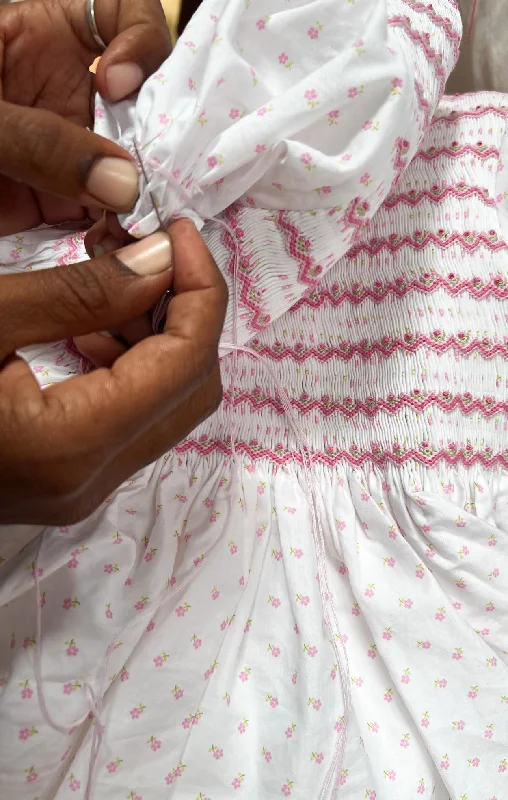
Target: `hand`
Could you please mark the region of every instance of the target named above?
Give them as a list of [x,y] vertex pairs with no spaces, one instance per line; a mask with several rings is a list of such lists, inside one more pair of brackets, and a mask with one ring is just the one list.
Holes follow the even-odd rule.
[[[0,7],[0,237],[44,224],[53,224],[86,218],[85,208],[109,209],[118,212],[129,210],[135,203],[138,191],[138,176],[128,152],[85,129],[93,124],[92,104],[95,87],[108,101],[116,101],[137,90],[146,77],[158,69],[170,52],[170,37],[159,0],[96,0],[95,7],[98,30],[108,47],[104,55],[99,52],[87,24],[84,0],[31,0],[27,2]],[[97,55],[102,55],[95,79],[88,69]]]
[[[224,280],[194,225],[185,219],[171,224],[168,238],[161,232],[110,255],[72,266],[0,277],[0,407],[0,523],[69,524],[87,516],[126,478],[164,453],[216,409],[221,397],[218,363],[218,345],[228,299]],[[112,366],[41,390],[26,363],[11,353],[33,343],[54,341],[106,329],[117,329],[127,321],[143,315],[170,286],[174,295],[169,305],[165,333],[144,339],[115,360]]]

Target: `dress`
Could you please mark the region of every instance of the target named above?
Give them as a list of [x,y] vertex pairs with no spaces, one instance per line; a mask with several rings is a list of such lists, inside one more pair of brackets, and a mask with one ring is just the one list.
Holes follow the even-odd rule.
[[[346,800],[408,800],[421,797],[442,800],[501,800],[508,792],[508,639],[507,514],[507,317],[502,308],[508,289],[503,152],[507,151],[507,98],[496,94],[443,99],[416,155],[371,222],[321,280],[303,288],[299,297],[253,333],[251,315],[236,333],[253,350],[223,357],[224,406],[173,452],[132,479],[87,520],[69,529],[47,530],[18,554],[19,537],[35,531],[4,530],[0,590],[0,787],[4,796],[206,800],[339,797]],[[237,262],[243,287],[257,246],[248,228],[260,211],[235,204],[222,213],[226,228],[209,221],[202,232],[229,280]],[[79,258],[81,234],[45,231],[45,254],[32,234],[19,243],[21,265]],[[44,382],[63,379],[81,366],[64,344],[30,350],[25,356]],[[270,225],[299,265],[297,218],[281,209],[270,214]],[[312,258],[322,243],[306,234],[304,253]],[[54,731],[40,711],[41,696],[50,715],[65,731]],[[297,426],[281,404],[287,396],[298,413]],[[40,654],[42,685],[36,686],[33,657]],[[231,321],[223,340],[231,343]]]

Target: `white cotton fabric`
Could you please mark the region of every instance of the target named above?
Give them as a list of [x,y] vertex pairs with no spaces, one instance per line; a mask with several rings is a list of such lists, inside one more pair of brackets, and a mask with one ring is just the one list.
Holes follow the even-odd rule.
[[[358,217],[347,231],[343,210],[352,200],[348,180],[335,208],[252,207],[244,196],[217,214],[228,229],[207,221],[201,233],[233,291],[234,263],[238,259],[238,308],[231,304],[224,339],[231,342],[233,313],[239,312],[239,335],[254,351],[223,359],[224,406],[172,452],[125,483],[89,520],[70,528],[40,530],[5,528],[0,539],[0,790],[1,797],[112,800],[319,799],[366,800],[503,800],[508,791],[508,549],[507,345],[508,253],[505,222],[508,100],[506,96],[484,95],[442,99],[426,134],[424,114],[392,119],[393,158],[369,161],[376,183],[362,186],[359,203],[383,203],[366,230]],[[413,67],[432,109],[439,92],[438,64],[452,64],[454,9],[442,2],[386,4],[391,21],[384,33]],[[45,229],[0,242],[0,260],[10,272],[84,258],[80,232]],[[67,379],[83,368],[65,343],[31,349],[24,354],[43,385]],[[322,565],[316,555],[311,512],[315,508],[323,531],[329,595],[347,657],[347,677],[343,683],[324,617]],[[309,485],[298,454],[301,435],[308,445],[317,500],[309,504]],[[131,221],[153,225],[145,190]],[[299,436],[281,405],[281,387],[298,418]],[[348,728],[344,759],[336,762],[336,745]],[[35,653],[41,657],[42,693],[36,687]],[[52,720],[65,729],[56,731],[40,708],[44,698]],[[94,759],[98,720],[105,730]],[[401,130],[412,148],[396,149]],[[353,84],[345,70],[336,89]],[[297,12],[324,4],[295,3]],[[287,27],[284,48],[297,39]],[[378,84],[372,61],[368,84]],[[161,200],[161,214],[176,210]],[[404,172],[399,161],[415,156]],[[37,637],[38,601],[42,631]]]

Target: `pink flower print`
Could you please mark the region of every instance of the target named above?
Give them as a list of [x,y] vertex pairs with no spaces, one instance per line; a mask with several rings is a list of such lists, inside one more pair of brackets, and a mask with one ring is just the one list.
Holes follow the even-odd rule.
[[126,579],[124,585],[127,587],[131,586],[133,582],[131,578],[130,577]]
[[436,613],[434,618],[438,621],[442,622],[445,618],[446,614],[446,610],[443,608],[439,608]]
[[23,649],[27,649],[35,644],[36,642],[35,638],[33,636],[31,637],[26,637],[23,642]]
[[318,711],[322,708],[322,703],[320,699],[318,698],[309,698],[308,703],[307,701],[307,706],[311,706],[314,710]]
[[385,557],[383,560],[383,565],[393,568],[395,565],[395,559],[392,557]]
[[213,601],[219,598],[220,594],[219,590],[214,586],[210,592]]
[[79,790],[81,786],[81,784],[79,780],[75,778],[76,777],[72,774],[71,774],[68,779],[69,785],[70,790],[74,792]]
[[19,730],[18,738],[23,741],[23,740],[27,740],[30,736],[30,730],[29,728],[25,728]]
[[346,529],[346,524],[345,522],[340,520],[336,520],[336,526],[339,531],[342,531]]
[[486,726],[486,730],[484,732],[484,738],[491,739],[492,739],[494,726],[490,724]]
[[502,759],[498,767],[498,771],[499,773],[503,773],[506,772],[507,768],[507,763],[506,759]]
[[273,549],[275,550],[272,550],[272,556],[276,561],[280,561],[281,560],[283,556],[282,551]]
[[317,655],[318,651],[318,649],[313,645],[304,644],[303,648],[303,652],[308,654],[311,658],[313,658]]
[[264,19],[259,19],[256,23],[256,28],[257,26],[258,30],[264,30],[266,27],[266,20]]
[[222,749],[219,748],[212,744],[211,748],[207,751],[212,753],[214,759],[219,760],[223,757],[224,754]]
[[369,730],[373,733],[377,733],[379,730],[379,723],[376,721],[372,722],[368,722],[367,725]]
[[230,541],[228,544],[228,545],[230,552],[231,555],[235,555],[238,551],[238,548],[234,541]]
[[415,576],[419,579],[423,579],[424,575],[424,568],[423,564],[418,564],[415,571]]
[[452,658],[455,660],[461,660],[463,656],[463,650],[460,648],[455,648],[455,650],[452,654]]
[[173,695],[175,700],[179,700],[184,694],[184,690],[182,689],[177,685],[174,686],[172,690]]
[[162,747],[162,742],[152,735],[148,741],[147,742],[151,747],[152,751],[156,752],[156,751]]
[[105,564],[104,567],[104,572],[108,574],[112,574],[113,572],[113,565],[111,564]]
[[369,650],[368,648],[367,654],[369,658],[374,659],[377,657],[377,648],[375,644],[371,644]]
[[255,153],[258,154],[259,154],[266,151],[266,145],[264,144],[257,144],[255,148]]
[[463,605],[459,602],[457,601],[453,603],[453,607],[457,610],[460,610],[462,606]]
[[67,656],[75,656],[77,655],[79,651],[74,639],[69,640],[71,641],[65,642],[65,644],[67,647],[66,652]]
[[404,607],[406,609],[411,609],[413,605],[413,601],[409,598],[402,598],[400,601],[400,605]]
[[409,684],[411,679],[410,678],[410,673],[411,675],[409,668],[405,668],[407,669],[404,669],[400,679],[402,683],[407,684]]
[[365,172],[360,178],[360,183],[363,185],[368,186],[372,181],[369,173]]
[[493,535],[489,536],[488,543],[489,546],[496,546],[497,544],[497,539],[494,533]]
[[365,596],[370,598],[374,596],[375,585],[373,584],[369,584],[367,588],[365,589],[364,594]]
[[306,152],[302,154],[300,158],[301,162],[307,165],[310,165],[312,161],[312,157],[310,153]]
[[238,109],[234,108],[232,108],[229,113],[229,117],[234,120],[238,119],[240,116],[240,112]]
[[383,639],[387,641],[389,641],[392,639],[393,633],[391,628],[385,628],[384,632],[383,633]]
[[134,605],[134,608],[139,611],[142,611],[147,603],[149,598],[147,597],[142,596],[140,600]]
[[485,609],[487,612],[491,612],[495,610],[495,606],[493,602],[492,601],[488,603],[487,602]]
[[106,768],[109,773],[115,773],[119,767],[121,765],[122,761],[121,759],[117,757],[116,759],[108,764],[107,764]]
[[354,99],[358,94],[358,89],[355,87],[350,87],[348,91],[348,98],[350,99]]
[[121,544],[123,540],[118,531],[117,533],[113,535],[113,543],[116,545]]
[[245,733],[249,724],[247,719],[244,718],[238,725],[237,728],[239,732],[241,735]]
[[385,692],[384,697],[384,701],[387,702],[392,702],[393,698],[393,690],[391,689],[387,689]]
[[377,794],[375,790],[371,790],[367,789],[366,792],[365,796],[366,800],[376,800],[377,796]]
[[392,87],[395,88],[402,88],[404,84],[403,79],[399,77],[395,77],[392,81]]
[[384,772],[385,778],[387,778],[391,781],[395,781],[396,779],[396,772],[393,770],[385,770]]
[[465,722],[462,720],[457,720],[459,721],[454,721],[452,722],[452,726],[454,730],[464,730],[465,726]]
[[304,554],[302,550],[298,548],[292,548],[294,547],[290,548],[290,555],[294,555],[296,559],[300,559],[302,558]]
[[424,641],[418,641],[417,646],[420,648],[426,649],[430,649],[431,645],[432,644],[428,641],[426,640]]
[[400,741],[400,747],[404,748],[408,748],[410,743],[410,736],[407,732],[405,735],[404,733]]
[[272,755],[270,751],[266,750],[265,746],[264,748],[263,746],[262,753],[263,757],[264,757],[266,762],[269,763],[272,759]]
[[321,764],[322,763],[324,759],[324,755],[322,752],[316,753],[313,752],[311,756],[311,761],[313,761],[317,764]]
[[71,694],[73,689],[72,684],[72,683],[67,682],[69,683],[64,684],[63,689],[63,693],[66,694],[70,695]]
[[392,539],[396,539],[397,537],[397,531],[394,525],[391,525],[388,529],[388,533],[390,538]]
[[26,781],[30,783],[34,781],[38,778],[38,774],[35,770],[34,766],[32,766],[28,769],[25,769],[26,777]]
[[498,568],[497,567],[493,569],[493,570],[489,575],[489,579],[500,577],[499,576],[500,573]]
[[285,730],[285,736],[288,740],[292,738],[293,734],[296,730],[296,725],[297,724],[293,723]]
[[67,567],[70,568],[76,568],[78,565],[78,560],[74,557],[72,557],[67,563]]
[[444,678],[440,678],[442,679],[438,679],[434,680],[434,687],[437,688],[446,688],[447,684],[447,680]]
[[279,657],[281,652],[279,647],[269,644],[268,649],[269,653],[270,651],[271,653],[274,658],[278,658]]
[[278,56],[278,60],[280,64],[285,65],[289,60],[289,58],[287,54],[286,53],[282,53]]
[[319,31],[318,29],[314,27],[310,27],[307,32],[307,35],[312,39],[317,39],[319,35]]
[[470,767],[471,766],[475,768],[479,766],[480,762],[480,759],[477,757],[475,757],[471,759],[468,759],[468,763]]
[[313,108],[320,104],[317,100],[318,93],[316,89],[309,89],[304,92],[304,97],[307,101],[308,105]]
[[359,616],[361,612],[360,613],[360,608],[358,603],[354,603],[351,613],[356,616]]
[[343,730],[344,726],[344,717],[342,716],[338,718],[338,719],[334,724],[334,730],[339,733]]
[[148,563],[152,561],[154,557],[157,550],[156,548],[150,548],[150,552],[145,553],[144,558],[145,562]]
[[478,686],[471,686],[469,691],[468,694],[468,698],[472,699],[476,699],[478,695]]
[[428,728],[430,724],[430,717],[427,711],[422,716],[422,718],[420,722],[420,725],[425,728]]
[[488,657],[486,661],[487,667],[494,667],[494,669],[497,665],[497,660],[495,656],[491,656],[493,657]]
[[339,117],[340,113],[339,110],[335,109],[337,110],[333,110],[328,113],[328,121],[329,125],[338,125],[337,121]]
[[285,797],[289,797],[291,795],[294,782],[287,780],[287,782],[281,787],[281,791],[282,793]]
[[120,675],[120,679],[123,683],[124,682],[130,678],[130,674],[125,667],[122,667],[121,670]]
[[182,617],[186,615],[190,609],[192,607],[187,603],[186,602],[182,605],[178,606],[175,610],[175,612],[178,617]]
[[271,708],[277,708],[279,704],[278,698],[274,697],[270,695],[267,695],[266,700],[268,702],[269,702]]
[[272,607],[276,609],[280,607],[281,603],[280,599],[278,597],[274,597],[270,595],[268,601],[268,603],[272,605]]
[[444,755],[440,763],[441,768],[445,770],[448,770],[450,765],[448,755]]
[[252,621],[250,618],[249,621],[248,619],[244,628],[244,633],[248,633],[250,630],[252,625]]
[[248,681],[251,673],[251,668],[247,667],[243,667],[245,668],[240,672],[239,677],[240,680],[244,683]]
[[232,787],[236,789],[240,788],[245,777],[246,776],[241,773],[239,773],[238,777],[235,777],[231,783]]

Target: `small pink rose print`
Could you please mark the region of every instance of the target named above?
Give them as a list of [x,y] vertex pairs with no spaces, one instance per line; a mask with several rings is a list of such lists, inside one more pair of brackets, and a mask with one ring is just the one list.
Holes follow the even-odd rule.
[[237,727],[238,731],[241,735],[245,733],[249,724],[247,719],[243,719],[238,725]]
[[422,564],[418,564],[415,571],[415,576],[419,579],[423,579],[424,577],[424,567]]
[[411,679],[410,676],[410,672],[409,668],[406,668],[403,672],[400,679],[402,683],[407,684],[409,684]]
[[384,772],[385,778],[388,778],[388,780],[393,781],[397,780],[396,779],[396,772],[393,770],[385,770]]
[[111,609],[111,603],[107,604],[105,610],[105,614],[106,618],[111,619],[113,618],[113,613]]
[[456,648],[454,652],[452,654],[452,659],[457,660],[461,660],[463,656],[463,650],[460,648]]
[[493,730],[494,726],[492,724],[488,724],[490,725],[487,725],[485,730],[484,733],[484,738],[491,739],[492,739],[493,735]]
[[259,19],[256,23],[256,28],[257,26],[258,30],[264,30],[266,27],[266,20],[264,19]]
[[114,761],[112,761],[106,765],[106,768],[109,773],[115,773],[123,761],[117,757]]
[[214,586],[210,592],[212,600],[216,600],[219,598],[220,594],[219,590]]
[[374,659],[377,657],[377,648],[375,644],[371,644],[369,650],[368,648],[367,654],[369,658]]
[[393,698],[393,690],[391,689],[387,689],[384,695],[384,701],[387,702],[392,702]]
[[377,733],[379,730],[379,725],[377,721],[373,721],[375,722],[367,722],[368,728],[372,733]]
[[339,733],[343,730],[344,726],[344,717],[339,717],[339,718],[334,724],[334,730]]
[[317,654],[319,650],[313,645],[304,644],[303,648],[303,652],[308,654],[310,658],[314,658]]
[[297,724],[293,723],[285,730],[285,736],[288,740],[292,738],[294,733],[296,730],[296,725]]
[[74,607],[72,598],[69,597],[64,599],[63,604],[63,608],[66,610],[70,610]]
[[219,760],[223,757],[224,754],[222,749],[213,745],[212,745],[210,749],[207,751],[212,753],[214,759]]
[[191,607],[189,604],[185,603],[182,605],[178,606],[175,610],[175,612],[178,617],[182,617],[186,615],[190,609]]
[[502,759],[498,767],[498,771],[499,773],[503,773],[507,771],[507,763],[506,759]]
[[409,747],[410,743],[410,735],[408,734],[404,734],[401,739],[400,742],[400,747],[404,748],[404,749]]
[[374,584],[369,584],[366,589],[365,588],[364,595],[369,598],[370,598],[374,596],[375,586]]
[[385,628],[385,629],[382,635],[384,640],[389,641],[392,639],[393,635],[392,629],[390,628]]
[[395,88],[402,88],[404,84],[403,79],[399,77],[395,77],[392,81],[392,87]]
[[440,764],[440,765],[442,769],[447,770],[449,769],[450,764],[448,755],[446,755],[442,757]]
[[439,608],[435,615],[435,619],[440,622],[444,621],[446,614],[446,610],[443,608]]
[[359,616],[361,612],[360,613],[360,608],[358,603],[355,603],[352,608],[352,609],[351,613],[356,616]]
[[354,99],[358,94],[358,89],[355,87],[350,87],[348,91],[348,98],[350,99]]
[[239,789],[241,786],[245,778],[245,774],[239,773],[237,777],[235,777],[231,783],[232,787],[235,789]]
[[175,701],[176,700],[182,699],[180,698],[184,696],[184,690],[182,689],[177,685],[176,684],[172,691]]
[[279,657],[281,652],[279,647],[270,644],[267,651],[271,652],[271,653],[274,658],[278,658]]
[[162,747],[162,742],[152,735],[149,740],[147,742],[150,746],[152,750],[152,751],[156,752],[158,750]]
[[71,774],[68,779],[69,785],[70,790],[74,792],[79,790],[81,786],[81,784],[79,780],[75,778],[76,777],[72,774]]
[[453,603],[453,607],[457,610],[460,610],[462,608],[462,604],[458,601]]
[[434,684],[435,688],[441,688],[443,689],[447,687],[447,681],[444,677],[440,679],[435,679]]
[[478,686],[471,686],[469,691],[468,694],[468,698],[472,699],[476,699],[478,696]]
[[462,720],[452,721],[452,726],[454,730],[464,730],[465,726],[465,722]]
[[255,153],[258,154],[262,153],[266,151],[266,145],[264,144],[257,144],[255,148]]
[[295,784],[291,781],[287,780],[287,782],[281,787],[281,791],[283,795],[283,796],[288,797],[291,795],[293,786]]
[[270,751],[266,750],[265,746],[264,748],[263,746],[262,753],[263,757],[264,757],[266,762],[269,763],[272,759],[272,755]]
[[249,677],[251,673],[251,669],[248,667],[244,667],[244,668],[239,674],[239,679],[244,683],[246,683],[249,679]]
[[38,774],[33,766],[32,765],[29,769],[25,769],[26,777],[26,781],[30,783],[35,781],[38,777]]
[[315,762],[316,764],[320,764],[322,763],[324,759],[324,755],[322,752],[316,753],[313,752],[311,756],[311,760]]
[[488,603],[487,602],[485,609],[487,612],[491,612],[495,610],[495,606],[493,602],[492,601]]
[[319,31],[316,27],[312,27],[308,29],[307,34],[311,39],[317,39],[319,35]]
[[139,611],[142,611],[148,602],[149,597],[146,597],[142,596],[140,600],[135,603],[134,608]]
[[475,757],[471,759],[468,759],[468,765],[475,768],[478,767],[480,763],[480,759],[477,757]]
[[74,639],[69,640],[71,641],[65,642],[65,644],[67,647],[66,652],[67,656],[75,656],[77,655],[79,651]]
[[125,667],[122,667],[120,674],[120,679],[123,683],[124,682],[130,678],[130,674],[126,669]]
[[393,568],[395,565],[395,559],[392,557],[385,557],[383,560],[383,564],[388,567]]
[[428,728],[430,724],[430,717],[428,713],[429,712],[425,712],[422,717],[421,722],[420,720],[420,725],[425,728]]

